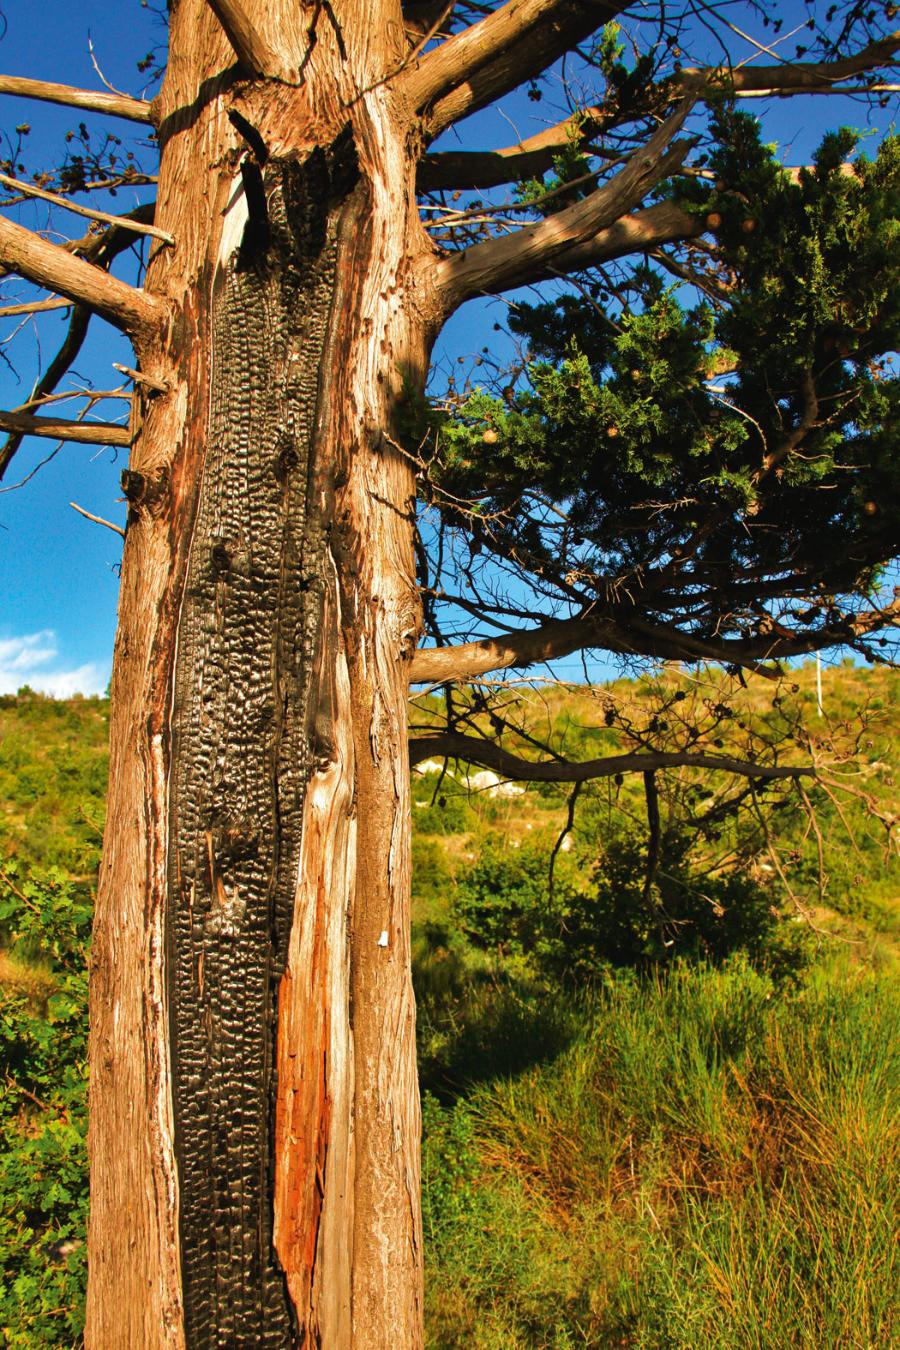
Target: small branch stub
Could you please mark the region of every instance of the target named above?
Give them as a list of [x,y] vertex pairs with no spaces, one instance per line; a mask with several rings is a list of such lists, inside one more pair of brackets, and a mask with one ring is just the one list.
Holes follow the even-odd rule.
[[129,469],[123,470],[120,479],[121,488],[131,510],[138,515],[146,513],[153,517],[159,514],[168,491],[169,481],[168,471],[165,466],[153,479],[138,471]]
[[124,539],[125,534],[125,530],[116,524],[94,514],[83,508],[74,502],[68,504],[83,517],[95,523],[102,525],[116,533]]
[[134,383],[144,385],[150,392],[158,394],[164,394],[169,392],[170,386],[164,382],[154,379],[145,373],[113,361],[113,368],[131,379]]

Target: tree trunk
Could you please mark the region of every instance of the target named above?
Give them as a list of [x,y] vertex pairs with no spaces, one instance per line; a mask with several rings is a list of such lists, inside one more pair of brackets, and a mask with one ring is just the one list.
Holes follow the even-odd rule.
[[401,34],[398,3],[261,4],[260,32],[280,63],[280,81],[242,80],[213,13],[201,0],[180,0],[172,16],[169,67],[161,97],[159,222],[178,242],[152,257],[146,288],[172,302],[172,322],[162,344],[138,352],[143,368],[169,392],[147,395],[124,489],[130,502],[113,681],[109,815],[95,927],[91,993],[91,1208],[87,1344],[92,1347],[413,1347],[421,1344],[421,1248],[414,1012],[409,969],[409,787],[406,748],[407,659],[420,631],[412,551],[413,478],[390,433],[398,399],[424,383],[430,320],[412,280],[421,251],[405,125],[378,76],[403,54],[386,48],[386,33]]

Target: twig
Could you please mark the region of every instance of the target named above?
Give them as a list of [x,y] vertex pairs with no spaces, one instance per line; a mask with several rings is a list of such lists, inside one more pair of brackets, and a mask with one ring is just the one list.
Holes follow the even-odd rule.
[[576,782],[568,799],[566,824],[556,841],[550,855],[548,871],[548,899],[552,901],[554,894],[554,875],[556,859],[565,839],[571,832],[573,828],[576,803],[582,786],[581,782]]
[[121,527],[107,520],[89,512],[74,502],[68,504],[81,515],[91,521],[104,526],[115,532],[123,538],[125,537],[125,530]]
[[65,197],[34,185],[23,182],[4,173],[0,173],[0,183],[14,191],[43,200],[81,216],[107,224],[117,226],[136,233],[149,235],[159,239],[168,244],[174,246],[175,242],[174,236],[154,225],[142,223],[132,219],[82,206]]
[[56,298],[16,305],[12,305],[0,308],[0,318],[10,317],[64,308],[71,308],[74,302],[63,297]]

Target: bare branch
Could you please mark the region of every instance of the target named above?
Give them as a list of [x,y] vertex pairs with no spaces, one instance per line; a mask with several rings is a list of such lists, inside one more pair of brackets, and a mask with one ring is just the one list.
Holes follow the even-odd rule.
[[556,276],[570,274],[632,254],[650,252],[664,244],[695,238],[708,228],[702,217],[688,213],[672,202],[664,202],[621,218],[612,225],[579,244],[565,250],[543,267],[529,269],[528,280],[532,284]]
[[[144,203],[101,234],[91,233],[67,246],[67,251],[76,252],[98,266],[108,267],[116,256],[132,243],[133,233],[129,227],[131,222],[152,220],[154,203]],[[52,392],[77,357],[85,337],[91,313],[85,306],[75,305],[72,311],[66,337],[56,355],[32,391],[32,399],[41,399]],[[22,440],[22,433],[11,433],[0,451],[0,479],[2,479]],[[70,302],[62,299],[43,301],[25,309],[56,308],[60,306],[71,307]]]
[[[756,650],[760,645],[726,640],[715,642],[699,639],[676,629],[647,624],[634,618],[619,624],[614,618],[583,617],[549,622],[537,628],[452,646],[421,649],[412,658],[409,674],[411,683],[432,683],[466,682],[492,671],[527,666],[561,658],[576,651],[595,648],[622,655],[668,660],[720,662],[744,666],[768,678],[778,678],[778,673],[759,664],[785,645],[777,641],[768,645],[774,650]],[[841,640],[832,634],[831,641]]]
[[[52,392],[77,358],[87,333],[91,312],[83,306],[77,304],[72,310],[65,339],[53,360],[33,389],[31,399],[39,401]],[[0,480],[4,477],[6,470],[19,447],[25,431],[18,431],[9,435],[0,452]]]
[[418,166],[417,187],[423,191],[459,188],[484,189],[542,174],[552,167],[553,159],[575,139],[582,141],[594,134],[601,120],[599,109],[589,108],[515,144],[492,151],[446,151],[425,155]]
[[0,411],[0,430],[89,444],[123,446],[130,446],[133,438],[131,431],[126,427],[113,424],[82,422],[45,417],[39,418],[25,414]]
[[0,216],[0,263],[36,284],[55,291],[89,307],[134,337],[148,336],[158,329],[167,311],[162,302],[106,273],[63,248]]
[[21,194],[40,199],[84,217],[110,225],[115,225],[132,232],[152,236],[174,246],[175,240],[172,235],[152,224],[147,224],[133,218],[119,216],[83,206],[72,201],[68,198],[31,184],[23,182],[4,173],[0,173],[0,183]]
[[501,290],[532,281],[536,275],[545,275],[559,257],[612,225],[615,220],[633,210],[650,189],[677,170],[689,148],[687,141],[669,145],[687,116],[691,105],[686,103],[660,127],[646,145],[633,153],[613,178],[582,201],[510,235],[491,239],[435,265],[435,281],[449,311],[473,295]]
[[85,518],[106,527],[124,538],[125,536],[125,530],[120,526],[88,511],[73,501],[68,504],[77,512]]
[[700,95],[712,89],[746,95],[769,93],[785,94],[830,92],[842,81],[865,72],[896,65],[894,56],[900,49],[900,30],[863,48],[853,56],[830,62],[811,62],[785,63],[772,66],[744,66],[738,69],[684,69],[676,81],[681,90]]
[[72,301],[62,297],[58,297],[49,299],[7,306],[0,308],[0,318],[13,317],[71,307]]
[[84,90],[64,85],[19,77],[2,75],[0,79],[0,94],[4,94],[74,107],[86,111],[93,111],[126,119],[153,124],[152,103],[118,94]]
[[508,752],[494,742],[450,732],[412,738],[409,743],[410,765],[435,757],[450,757],[491,769],[507,779],[522,781],[573,783],[613,776],[618,773],[634,772],[647,773],[663,768],[686,767],[727,772],[756,779],[778,780],[817,776],[817,771],[813,765],[765,765],[724,755],[716,755],[687,751],[634,752],[578,762],[565,760],[530,761]]
[[222,26],[235,53],[244,67],[252,74],[263,75],[270,73],[277,62],[270,48],[247,15],[245,5],[239,0],[207,0],[210,6]]
[[429,132],[432,136],[540,72],[619,13],[625,6],[608,0],[507,0],[506,4],[430,51],[396,78],[415,109],[426,113]]
[[840,624],[808,632],[783,630],[750,638],[709,640],[675,628],[651,623],[632,614],[619,620],[610,614],[551,621],[535,629],[524,629],[504,635],[451,646],[419,649],[410,661],[409,674],[410,683],[442,684],[468,682],[492,671],[528,666],[565,657],[576,651],[594,648],[622,655],[692,662],[702,661],[742,667],[773,681],[781,677],[778,669],[762,664],[848,643],[900,620],[900,595],[891,604],[846,617]]
[[536,629],[522,630],[503,637],[489,638],[453,646],[420,649],[412,658],[409,673],[410,683],[430,683],[467,682],[491,671],[530,665],[563,657],[574,651],[603,644],[608,634],[597,622],[589,619],[572,619],[550,622]]

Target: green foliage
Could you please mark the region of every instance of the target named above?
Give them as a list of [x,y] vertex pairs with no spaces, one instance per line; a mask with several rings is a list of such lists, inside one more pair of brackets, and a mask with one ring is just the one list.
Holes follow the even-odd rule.
[[0,1112],[0,1322],[5,1344],[14,1347],[62,1347],[80,1344],[86,1269],[84,1239],[87,1213],[86,1124],[87,953],[91,916],[90,899],[55,870],[39,878],[22,876],[15,863],[0,864],[0,920],[16,952],[39,964],[44,974],[43,987],[26,979],[20,985],[7,977],[0,986],[0,1069],[5,1085]]
[[[552,784],[510,802],[463,795],[449,780],[432,808],[435,775],[414,784],[415,916],[413,951],[425,1125],[424,1167],[430,1339],[432,1349],[513,1350],[623,1343],[652,1350],[675,1345],[867,1346],[885,1343],[892,1313],[888,1222],[897,1191],[897,1144],[888,1123],[896,1092],[897,995],[887,979],[820,965],[781,981],[802,925],[776,920],[766,909],[776,895],[744,880],[720,891],[703,870],[703,851],[671,835],[649,907],[643,903],[647,843],[620,821],[641,808],[639,783],[581,795],[571,850],[557,855],[551,900],[547,856],[561,826],[566,795]],[[0,882],[0,1053],[6,1089],[0,1112],[0,1339],[21,1348],[79,1345],[84,1285],[86,946],[91,903],[88,884],[44,864],[59,855],[78,876],[96,864],[95,838],[81,808],[105,777],[105,704],[87,699],[59,705],[27,695],[0,704],[3,848]],[[850,846],[834,803],[823,793],[817,803],[828,852],[827,904],[866,942],[848,950],[867,954],[878,929],[887,965],[897,921],[896,890],[883,845],[858,798],[842,804],[857,845]],[[874,714],[851,773],[887,814],[895,796],[889,761],[900,697],[887,673],[847,666],[825,673],[826,738],[868,703]],[[541,702],[571,755],[613,753],[617,735],[584,694],[569,690]],[[804,705],[814,714],[813,674],[800,670],[794,690],[743,692],[778,735]],[[795,815],[777,811],[771,827],[810,892],[815,847]],[[608,696],[652,718],[661,690],[620,682]],[[680,961],[660,936],[661,906],[678,932]],[[726,745],[747,712],[734,698],[736,716],[722,726]],[[34,790],[45,779],[55,786],[52,808]],[[102,820],[102,788],[87,814]],[[702,896],[727,901],[720,916]],[[740,842],[728,827],[721,847]]]
[[77,698],[67,701],[51,699],[25,690],[18,696],[0,696],[0,799],[5,807],[0,819],[0,852],[7,856],[19,856],[37,867],[58,866],[76,875],[91,876],[96,867],[105,816],[108,754],[106,745],[108,710],[107,700]]
[[[714,121],[709,180],[695,177],[679,187],[680,203],[714,223],[715,261],[687,294],[642,262],[615,284],[594,279],[583,291],[534,305],[518,302],[509,325],[528,344],[525,377],[499,393],[476,389],[438,420],[441,457],[431,479],[449,493],[443,516],[485,546],[540,578],[575,575],[580,589],[609,600],[603,581],[684,556],[676,595],[666,595],[669,619],[684,611],[698,636],[744,631],[737,617],[751,613],[762,588],[768,600],[869,592],[875,570],[893,555],[900,530],[900,481],[896,449],[900,427],[900,381],[892,355],[900,346],[900,139],[887,137],[873,161],[860,154],[846,171],[857,137],[846,130],[826,137],[811,168],[791,177],[760,139],[757,120],[723,106]],[[543,528],[533,493],[563,508],[569,525],[563,536]],[[584,168],[574,157],[558,166],[556,189]],[[537,201],[541,184],[522,189]],[[690,589],[694,573],[704,602]]]
[[649,888],[646,883],[648,864],[646,839],[634,831],[620,831],[608,838],[587,877],[556,877],[551,889],[546,841],[534,840],[513,851],[498,837],[486,838],[476,862],[459,876],[453,906],[469,939],[479,948],[516,961],[518,967],[557,984],[595,981],[609,965],[641,968],[689,955],[718,963],[739,949],[758,965],[784,975],[805,961],[802,940],[759,884],[745,874],[699,875],[690,857],[690,838],[684,833],[668,833],[661,842],[661,855]]

